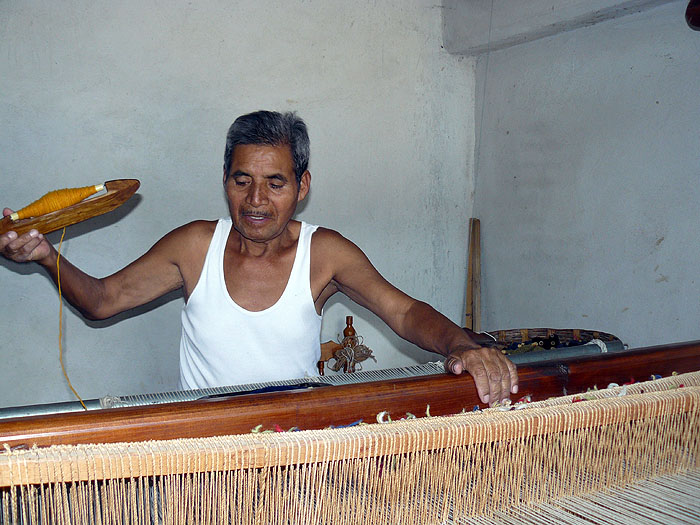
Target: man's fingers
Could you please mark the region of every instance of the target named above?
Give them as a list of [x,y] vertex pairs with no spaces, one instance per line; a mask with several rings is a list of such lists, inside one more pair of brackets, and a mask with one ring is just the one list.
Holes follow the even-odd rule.
[[491,405],[502,400],[501,392],[502,376],[500,372],[498,365],[492,365],[492,368],[488,375],[489,391],[489,399]]
[[492,350],[490,356],[494,359],[493,367],[494,381],[498,384],[493,388],[497,389],[497,401],[503,401],[508,399],[511,392],[511,374],[508,366],[507,365],[508,361],[501,353],[496,350]]
[[468,363],[464,363],[464,354],[459,353],[449,355],[446,360],[444,365],[447,372],[458,375],[466,369],[472,377],[474,381],[478,395],[482,403],[488,404],[491,398],[489,395],[490,389],[488,373],[486,369],[483,365],[480,358],[472,359],[467,358]]
[[511,391],[511,378],[507,367],[504,363],[502,371],[500,387],[500,400],[503,401],[509,398]]
[[490,376],[491,398],[494,402],[499,401],[504,401],[509,398],[510,394],[515,394],[518,390],[518,381],[517,370],[514,364],[498,350],[492,349],[488,349],[487,366]]
[[512,394],[517,394],[519,389],[517,369],[513,362],[506,358],[506,363],[510,377],[510,381],[511,385],[510,392]]
[[453,355],[447,357],[444,365],[447,372],[451,373],[455,375],[460,375],[464,370],[464,368],[461,359]]
[[11,231],[0,237],[0,248],[5,256],[16,262],[24,262],[34,260],[35,252],[44,240],[44,236],[34,229],[29,232],[17,237],[16,232]]
[[449,355],[445,362],[446,370],[454,374],[458,374],[465,370],[473,377],[479,397],[483,403],[493,405],[509,398],[510,394],[515,394],[518,390],[516,366],[502,354],[494,349],[481,347],[462,351],[457,351],[453,354]]
[[11,231],[0,236],[0,250],[5,251],[5,248],[13,241],[17,238],[17,236],[16,232],[12,231]]
[[483,364],[480,362],[471,363],[467,369],[474,380],[478,395],[482,403],[489,404],[493,398],[491,395],[491,388],[489,375]]
[[510,380],[510,375],[507,367],[503,361],[499,359],[498,362],[499,372],[497,380],[497,384],[496,388],[498,389],[497,396],[498,401],[503,401],[509,398],[511,385]]

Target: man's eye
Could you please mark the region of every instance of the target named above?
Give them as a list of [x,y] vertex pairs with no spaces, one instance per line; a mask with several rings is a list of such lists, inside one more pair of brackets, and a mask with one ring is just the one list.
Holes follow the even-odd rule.
[[238,186],[245,186],[248,182],[248,181],[240,179],[234,179],[234,183]]

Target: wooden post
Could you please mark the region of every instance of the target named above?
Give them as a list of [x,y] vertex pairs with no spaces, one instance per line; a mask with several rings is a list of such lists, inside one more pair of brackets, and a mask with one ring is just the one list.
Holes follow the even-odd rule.
[[480,331],[480,303],[481,287],[480,264],[480,220],[475,218],[470,218],[469,225],[468,273],[467,278],[466,314],[465,327],[474,331]]

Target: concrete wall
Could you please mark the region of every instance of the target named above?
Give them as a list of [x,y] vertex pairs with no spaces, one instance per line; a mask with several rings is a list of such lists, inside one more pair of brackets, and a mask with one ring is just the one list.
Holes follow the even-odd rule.
[[531,0],[515,2],[511,0],[444,0],[443,36],[445,49],[454,54],[476,55],[484,52],[497,50],[583,27],[589,26],[608,20],[640,12],[675,0]]
[[477,107],[478,145],[475,215],[481,218],[483,242],[483,326],[487,329],[530,327],[592,328],[612,332],[632,347],[700,338],[700,231],[698,225],[700,194],[700,107],[697,94],[700,83],[700,33],[689,30],[684,19],[685,1],[678,1],[646,11],[480,56],[477,77]]
[[[457,322],[463,316],[467,224],[471,211],[473,132],[473,62],[442,50],[441,9],[429,0],[363,1],[321,0],[265,1],[59,1],[0,2],[0,122],[1,205],[18,208],[51,189],[89,184],[116,178],[139,178],[142,185],[137,197],[116,212],[69,228],[62,250],[68,259],[96,276],[112,273],[138,256],[170,229],[197,218],[213,219],[227,213],[220,180],[225,132],[236,115],[258,109],[297,110],[309,125],[312,143],[312,191],[299,218],[335,228],[360,245],[388,279],[414,296],[431,302]],[[83,398],[168,390],[176,388],[182,298],[176,294],[104,323],[85,322],[69,309],[63,311],[64,359],[72,382]],[[58,303],[55,289],[37,268],[0,261],[2,364],[0,368],[0,407],[73,399],[58,364]],[[436,358],[397,339],[374,317],[348,301],[332,299],[323,326],[323,339],[335,339],[347,314],[356,315],[355,326],[380,360],[366,367],[388,367]]]

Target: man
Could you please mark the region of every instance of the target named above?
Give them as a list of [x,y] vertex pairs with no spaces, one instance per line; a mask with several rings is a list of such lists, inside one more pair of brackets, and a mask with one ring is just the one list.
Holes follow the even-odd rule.
[[[148,302],[172,290],[183,288],[185,299],[180,353],[181,387],[187,389],[300,377],[313,373],[320,354],[321,311],[328,298],[339,291],[376,314],[401,337],[429,351],[446,356],[446,370],[457,375],[467,370],[474,378],[480,399],[492,405],[517,392],[517,375],[514,365],[496,350],[480,347],[466,332],[424,302],[413,299],[384,280],[359,248],[336,232],[293,220],[296,207],[309,193],[311,177],[308,168],[310,146],[306,126],[295,114],[262,111],[238,117],[228,131],[222,176],[231,216],[217,221],[196,221],[173,230],[156,243],[146,254],[113,275],[100,279],[91,277],[62,258],[61,265],[61,284],[64,297],[88,319],[103,319]],[[44,267],[55,281],[57,252],[40,233],[33,230],[19,237],[12,231],[0,237],[0,253],[15,261],[34,261]]]

